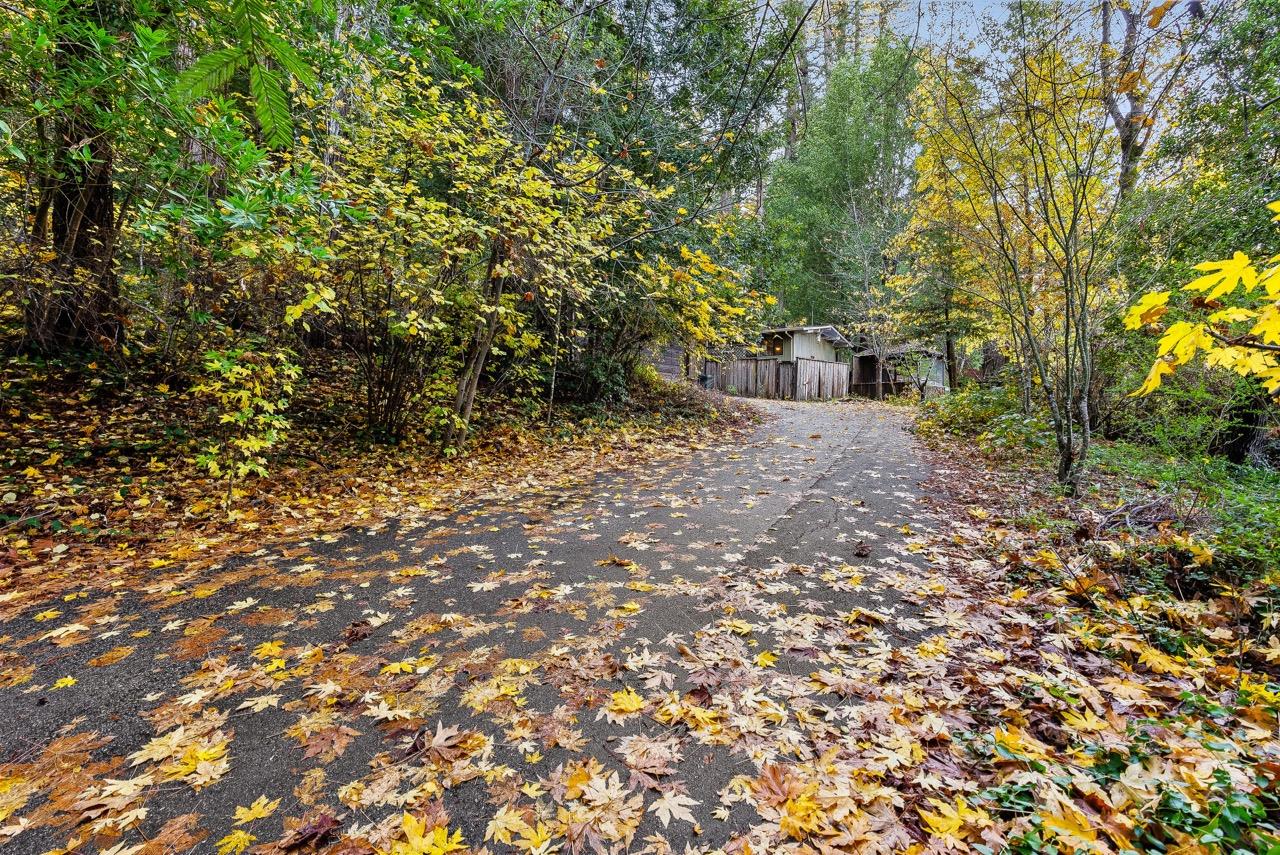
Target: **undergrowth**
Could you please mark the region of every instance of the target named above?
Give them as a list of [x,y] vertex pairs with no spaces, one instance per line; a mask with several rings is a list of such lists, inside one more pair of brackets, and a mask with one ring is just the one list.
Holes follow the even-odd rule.
[[[1066,498],[1054,485],[1049,458],[1033,452],[1049,431],[1021,414],[1015,395],[997,389],[967,391],[921,406],[917,432],[936,449],[975,468],[964,500],[987,545],[981,551],[1018,595],[1055,604],[1044,613],[1083,656],[1100,656],[1121,666],[1133,683],[1123,690],[1136,696],[1161,695],[1163,708],[1129,720],[1123,736],[1058,770],[1061,775],[1086,773],[1108,798],[1107,805],[1145,801],[1142,812],[1126,815],[1113,836],[1129,842],[1125,852],[1280,853],[1280,748],[1275,739],[1280,697],[1280,473],[1209,457],[1190,459],[1131,442],[1096,442],[1086,487],[1077,498]],[[1038,796],[1011,784],[982,793],[978,800],[990,810],[1034,812]],[[1030,821],[1031,828],[1007,850],[1020,853],[1061,852],[1061,829],[1047,830]],[[1163,795],[1153,788],[1164,777]],[[1074,777],[1076,792],[1088,792]]]
[[[550,409],[525,399],[487,398],[477,410],[472,441],[456,459],[444,458],[428,433],[412,433],[396,443],[378,442],[358,429],[359,403],[350,375],[340,365],[304,378],[291,405],[292,428],[278,442],[259,452],[267,465],[227,486],[200,464],[200,456],[221,428],[197,392],[174,377],[133,371],[122,377],[108,367],[10,360],[0,365],[0,403],[6,416],[0,429],[0,547],[16,548],[12,560],[47,558],[55,548],[95,542],[137,545],[196,529],[269,528],[288,515],[358,517],[388,492],[397,493],[396,481],[455,480],[465,471],[506,461],[509,468],[524,466],[558,446],[606,449],[620,441],[677,440],[714,424],[729,427],[745,423],[748,411],[716,395],[641,373],[624,401],[607,405],[559,404]],[[84,370],[97,372],[85,383]]]
[[1039,415],[1022,413],[1016,390],[1007,387],[975,388],[923,402],[917,428],[925,438],[937,441],[945,434],[974,439],[990,455],[1003,458],[1014,458],[1038,455],[1052,447],[1053,439],[1048,424]]

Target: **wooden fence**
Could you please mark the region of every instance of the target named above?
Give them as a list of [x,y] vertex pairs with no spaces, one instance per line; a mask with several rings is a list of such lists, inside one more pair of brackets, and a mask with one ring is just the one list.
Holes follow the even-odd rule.
[[792,400],[826,400],[846,397],[849,393],[849,364],[802,358],[789,362],[768,358],[742,358],[723,363],[707,363],[708,387],[738,396]]
[[765,358],[742,358],[723,363],[709,362],[707,366],[710,387],[726,393],[747,397],[770,398],[777,399],[791,396],[784,393],[794,381],[791,376],[783,377],[782,363],[777,360]]

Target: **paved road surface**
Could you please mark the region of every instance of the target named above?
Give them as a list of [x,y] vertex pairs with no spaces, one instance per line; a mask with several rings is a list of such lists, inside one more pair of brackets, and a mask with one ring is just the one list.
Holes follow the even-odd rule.
[[[386,850],[406,808],[447,825],[478,849],[499,810],[513,828],[561,833],[539,851],[678,851],[740,847],[744,834],[768,841],[771,827],[734,787],[776,758],[813,756],[850,701],[817,689],[807,676],[853,656],[886,658],[894,646],[923,637],[894,580],[913,558],[903,528],[929,525],[915,501],[926,470],[899,413],[873,405],[760,402],[767,421],[741,442],[655,461],[649,468],[582,476],[554,493],[495,496],[443,520],[351,532],[333,544],[319,541],[261,553],[175,587],[159,575],[154,588],[59,604],[56,618],[32,612],[10,623],[0,679],[30,673],[30,680],[0,692],[0,843],[6,853],[38,853],[81,842],[84,852],[215,851],[215,842],[240,827],[262,844],[330,845],[346,838],[349,852]],[[538,851],[536,834],[502,831],[500,821],[489,851]],[[234,812],[261,797],[281,802],[270,815],[234,826]],[[875,616],[851,634],[858,608]]]

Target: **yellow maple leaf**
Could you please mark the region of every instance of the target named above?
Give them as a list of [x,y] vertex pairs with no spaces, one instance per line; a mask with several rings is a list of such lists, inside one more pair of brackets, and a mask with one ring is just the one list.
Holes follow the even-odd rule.
[[1139,657],[1139,662],[1145,665],[1155,673],[1179,675],[1186,672],[1186,667],[1176,659],[1153,647],[1143,644]]
[[1091,710],[1086,708],[1083,713],[1077,713],[1073,711],[1068,711],[1063,714],[1064,723],[1073,730],[1085,732],[1100,732],[1107,729],[1109,725],[1105,720],[1099,717]]
[[1043,826],[1050,835],[1068,845],[1068,851],[1082,852],[1095,851],[1104,851],[1097,845],[1097,831],[1090,826],[1086,818],[1077,810],[1065,804],[1061,804],[1062,813],[1047,814],[1042,812],[1040,816]]
[[257,838],[244,829],[235,829],[216,842],[218,855],[238,855],[246,850]]
[[1171,361],[1167,359],[1158,359],[1152,366],[1142,386],[1137,390],[1130,394],[1130,397],[1139,397],[1148,395],[1158,389],[1163,378],[1174,373],[1174,367]]
[[932,833],[939,838],[950,848],[962,848],[971,828],[978,829],[991,824],[991,816],[984,810],[970,806],[963,796],[956,795],[953,805],[934,797],[929,798],[929,802],[937,811],[931,812],[918,807],[917,810]]
[[1180,365],[1189,361],[1199,349],[1208,350],[1214,346],[1214,342],[1204,325],[1185,322],[1179,322],[1170,326],[1161,339],[1158,348],[1158,356],[1162,357],[1171,356],[1174,365]]
[[1120,76],[1116,83],[1115,88],[1116,94],[1121,94],[1130,93],[1136,90],[1142,81],[1142,73],[1139,71],[1130,71]]
[[196,774],[204,764],[217,764],[225,758],[227,747],[227,742],[225,738],[218,741],[214,741],[204,744],[194,744],[187,747],[179,759],[170,767],[165,770],[164,774],[170,779],[177,779]]
[[278,657],[283,650],[284,642],[279,639],[263,642],[256,646],[253,652],[254,658],[267,659]]
[[1008,754],[1021,759],[1044,759],[1043,744],[1030,740],[1025,732],[1016,726],[1011,725],[1005,728],[998,728],[993,732],[994,744]]
[[643,697],[634,691],[630,686],[620,691],[612,692],[609,710],[615,713],[625,715],[637,712],[645,706],[645,701]]
[[549,828],[542,822],[538,822],[536,828],[527,828],[520,832],[520,838],[513,843],[515,848],[532,853],[547,853],[558,851],[558,847],[548,847],[553,835]]
[[1206,273],[1186,285],[1183,290],[1205,291],[1204,300],[1213,300],[1232,292],[1242,285],[1247,292],[1252,292],[1258,284],[1258,275],[1248,255],[1236,250],[1231,259],[1199,263],[1193,268]]
[[802,839],[809,834],[818,830],[826,819],[825,814],[814,800],[811,794],[807,792],[793,798],[787,799],[782,808],[782,815],[778,823],[782,831],[795,839]]
[[1186,546],[1193,556],[1193,563],[1202,567],[1212,565],[1215,555],[1211,547],[1193,540],[1188,540]]
[[389,663],[388,665],[383,666],[380,673],[385,674],[394,674],[411,673],[415,670],[416,664],[411,660],[406,660]]
[[393,844],[392,855],[442,855],[463,850],[466,846],[460,831],[455,831],[451,836],[446,826],[437,826],[427,831],[425,820],[421,820],[406,812],[402,815],[401,830],[404,835],[404,839]]
[[235,817],[235,825],[242,825],[258,819],[267,817],[274,813],[280,803],[279,798],[269,802],[265,795],[261,795],[248,807],[237,806],[234,813]]
[[958,848],[963,846],[964,840],[962,833],[964,823],[958,813],[947,803],[935,798],[929,798],[930,803],[940,809],[936,812],[927,811],[918,807],[917,810],[931,836],[937,839],[950,848]]
[[1257,313],[1249,309],[1241,307],[1230,307],[1214,312],[1208,317],[1208,321],[1212,324],[1227,323],[1237,323],[1257,317]]
[[1127,329],[1136,330],[1159,319],[1167,310],[1167,304],[1172,292],[1167,291],[1147,293],[1135,304],[1129,309],[1124,318],[1124,324]]
[[508,805],[504,805],[490,820],[485,831],[485,841],[493,840],[505,844],[512,844],[513,835],[520,835],[529,830],[529,826],[520,812],[515,810]]
[[[1255,325],[1250,329],[1250,333],[1259,337],[1266,344],[1280,344],[1280,299],[1276,302],[1268,305],[1258,312]],[[1270,296],[1280,298],[1280,267],[1276,271],[1276,275],[1268,280],[1269,289],[1274,281],[1276,293]]]
[[771,651],[766,650],[760,652],[754,659],[756,665],[763,668],[772,667],[778,659],[778,655]]

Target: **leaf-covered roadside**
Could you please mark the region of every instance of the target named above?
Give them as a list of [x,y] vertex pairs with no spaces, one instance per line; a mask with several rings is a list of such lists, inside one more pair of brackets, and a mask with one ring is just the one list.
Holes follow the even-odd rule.
[[947,437],[934,435],[946,448],[935,484],[954,515],[949,553],[968,556],[970,591],[981,592],[1005,642],[980,652],[993,660],[993,671],[983,681],[990,691],[976,712],[983,725],[969,736],[967,751],[986,765],[953,808],[924,817],[941,835],[988,847],[981,851],[1038,851],[1272,852],[1280,843],[1280,740],[1276,740],[1280,695],[1275,571],[1246,579],[1216,564],[1203,518],[1185,517],[1157,482],[1134,474],[1132,464],[1096,475],[1085,498],[1070,501],[1025,457],[998,462]]
[[658,382],[638,386],[628,405],[561,409],[550,422],[532,420],[512,407],[484,418],[476,444],[465,458],[445,459],[419,440],[390,445],[361,442],[345,421],[351,417],[343,391],[315,381],[300,408],[304,414],[284,444],[273,452],[270,474],[233,488],[230,510],[222,505],[223,487],[200,463],[199,454],[214,427],[199,397],[161,382],[115,386],[82,382],[56,368],[38,372],[20,363],[6,363],[4,418],[0,431],[0,457],[6,464],[0,480],[0,603],[19,603],[83,584],[108,587],[184,564],[198,570],[231,554],[251,552],[272,541],[335,535],[353,525],[371,525],[391,515],[423,516],[487,493],[551,485],[573,473],[698,445],[714,435],[741,427],[754,417],[730,402]]
[[[1055,500],[1050,478],[1003,471],[961,454],[933,455],[931,479],[891,407],[798,404],[746,444],[641,460],[588,489],[531,498],[496,492],[489,507],[262,550],[239,561],[157,569],[136,593],[121,588],[6,608],[5,704],[37,704],[21,748],[0,763],[0,831],[19,852],[39,841],[63,841],[67,850],[149,855],[167,851],[383,853],[692,853],[1265,851],[1273,844],[1275,713],[1267,652],[1233,642],[1241,598],[1180,605],[1083,588],[1088,563],[1139,548],[1121,534],[1080,530],[1090,511]],[[1201,636],[1177,651],[1142,622],[1159,616]],[[790,507],[787,517],[760,535],[744,525]],[[52,721],[63,723],[47,742],[38,736]],[[136,703],[114,686],[137,686]]]

